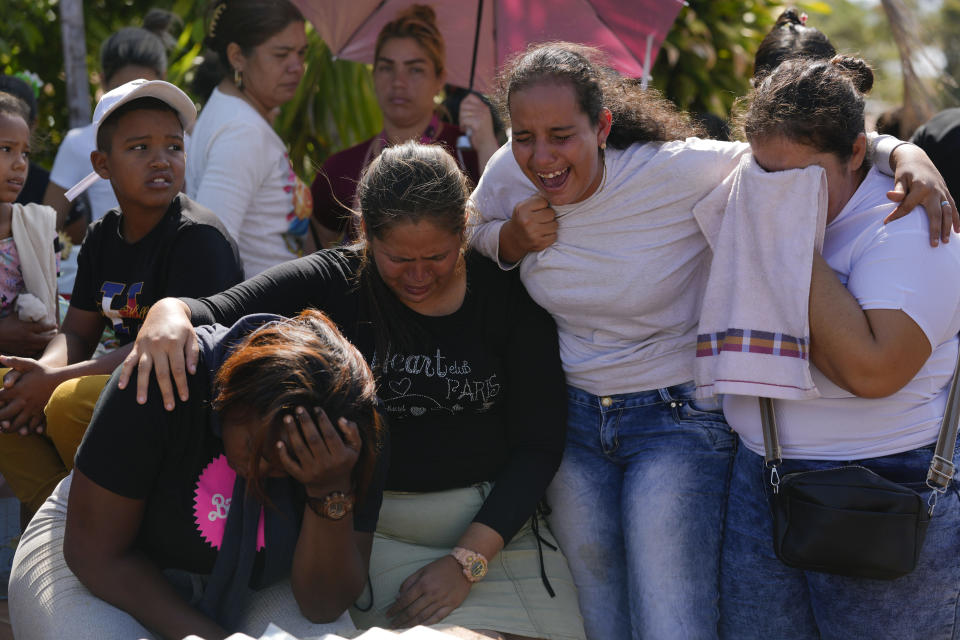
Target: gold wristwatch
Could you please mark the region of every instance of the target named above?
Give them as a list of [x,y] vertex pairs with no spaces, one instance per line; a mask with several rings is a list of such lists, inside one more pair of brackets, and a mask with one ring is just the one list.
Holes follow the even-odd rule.
[[355,497],[351,494],[346,494],[341,491],[334,491],[321,498],[306,496],[307,505],[320,517],[332,520],[341,520],[354,510]]
[[455,547],[450,554],[462,565],[463,574],[469,582],[474,583],[479,581],[486,576],[488,569],[488,560],[479,552],[461,547]]

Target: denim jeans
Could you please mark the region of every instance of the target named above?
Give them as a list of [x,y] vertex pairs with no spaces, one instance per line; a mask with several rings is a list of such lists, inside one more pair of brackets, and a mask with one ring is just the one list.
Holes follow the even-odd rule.
[[692,401],[693,383],[686,383],[667,388],[612,396],[599,397],[568,386],[569,422],[564,458],[547,495],[552,512],[548,521],[567,558],[577,589],[587,637],[594,640],[715,638],[717,633],[719,552],[729,473],[736,441],[716,402]]
[[[735,458],[729,497],[721,574],[721,637],[734,639],[891,638],[902,640],[917,638],[945,640],[959,637],[957,621],[960,599],[960,506],[956,480],[939,499],[915,571],[892,581],[845,577],[790,568],[775,558],[772,541],[772,519],[767,494],[769,485],[762,457],[741,446]],[[856,461],[892,481],[904,483],[927,499],[930,492],[924,482],[933,447],[924,447],[907,452],[859,461],[786,460],[780,470],[781,476],[790,472],[835,467]],[[955,451],[954,463],[960,463]]]

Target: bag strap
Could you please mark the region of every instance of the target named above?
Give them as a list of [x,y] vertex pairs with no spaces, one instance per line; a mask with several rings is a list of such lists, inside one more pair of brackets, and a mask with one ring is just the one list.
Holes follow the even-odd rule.
[[957,438],[958,426],[960,419],[960,358],[958,358],[953,377],[941,427],[934,453],[928,472],[926,482],[929,487],[935,491],[941,493],[945,492],[953,477],[955,470],[952,460]]
[[759,399],[765,453],[764,460],[766,467],[774,467],[782,462],[782,450],[779,441],[778,432],[775,413],[772,399],[765,397],[760,397]]
[[[934,454],[931,460],[926,480],[927,486],[935,492],[931,496],[930,506],[931,512],[936,502],[936,496],[945,492],[955,474],[955,466],[952,461],[960,422],[960,357],[955,368]],[[777,468],[782,462],[782,449],[780,445],[774,407],[772,399],[765,397],[758,397],[760,411],[764,444],[764,460],[766,467],[771,469],[771,482],[776,493],[779,478]]]

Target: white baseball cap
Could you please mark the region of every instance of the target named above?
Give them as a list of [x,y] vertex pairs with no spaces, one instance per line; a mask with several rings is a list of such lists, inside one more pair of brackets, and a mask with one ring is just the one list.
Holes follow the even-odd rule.
[[[110,114],[123,105],[135,99],[153,97],[165,103],[175,111],[185,131],[189,130],[196,121],[197,111],[193,102],[181,89],[170,83],[160,80],[137,79],[126,83],[104,94],[99,101],[93,115],[94,137],[96,138],[100,126]],[[71,201],[101,178],[94,170],[65,193],[66,200]]]

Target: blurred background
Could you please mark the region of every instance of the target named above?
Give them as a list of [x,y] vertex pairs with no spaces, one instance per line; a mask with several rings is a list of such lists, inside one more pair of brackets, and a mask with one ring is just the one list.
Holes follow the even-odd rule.
[[[748,91],[755,49],[782,10],[791,5],[809,14],[809,23],[826,33],[842,53],[856,53],[874,64],[878,76],[869,106],[871,124],[883,111],[903,105],[906,94],[909,115],[899,135],[908,138],[914,127],[942,108],[960,106],[960,0],[849,0],[801,2],[742,0],[689,0],[679,14],[655,62],[651,84],[684,109],[726,118],[735,99]],[[201,56],[205,3],[191,0],[4,0],[3,18],[0,22],[0,73],[27,75],[39,88],[41,146],[34,152],[34,161],[48,168],[63,135],[71,127],[87,121],[101,89],[97,70],[100,44],[110,33],[123,26],[139,26],[148,9],[161,7],[181,17],[182,29],[171,54],[167,79],[186,90]],[[300,176],[309,182],[325,157],[375,134],[382,127],[367,64],[332,60],[326,46],[309,27],[310,46],[306,77],[295,100],[287,104],[275,124],[283,140],[292,141],[291,155]],[[68,99],[64,52],[65,31],[73,68],[85,68],[88,87],[76,86]]]

